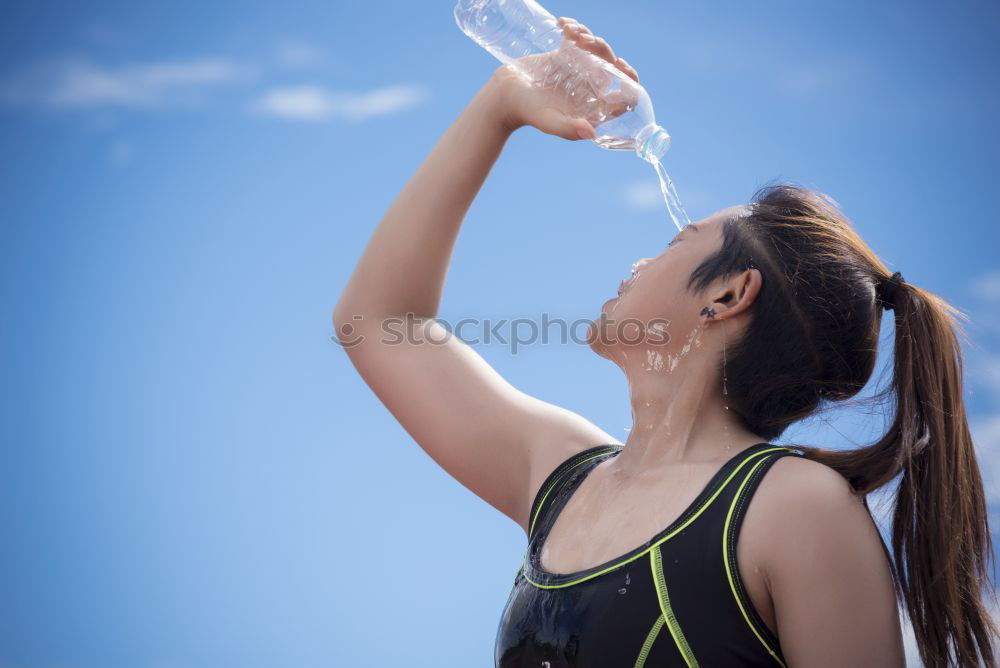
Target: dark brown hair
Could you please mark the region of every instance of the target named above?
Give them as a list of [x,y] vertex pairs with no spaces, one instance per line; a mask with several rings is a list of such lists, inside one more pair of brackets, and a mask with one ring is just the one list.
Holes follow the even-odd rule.
[[[798,446],[807,456],[840,472],[861,498],[899,477],[891,534],[893,552],[890,562],[899,602],[905,603],[923,662],[928,667],[951,666],[995,665],[996,625],[983,602],[984,591],[996,598],[988,576],[994,558],[984,491],[962,396],[962,358],[955,309],[933,294],[904,281],[895,290],[889,303],[896,317],[892,383],[882,394],[891,398],[896,410],[887,434],[869,446],[847,450]],[[879,296],[891,273],[857,234],[839,208],[827,195],[794,185],[782,184],[763,188],[754,197],[746,215],[732,218],[723,223],[721,248],[692,272],[688,287],[701,292],[712,282],[752,267],[759,269],[763,280],[747,328],[726,357],[729,405],[754,433],[769,441],[781,435],[790,424],[815,412],[819,407],[855,396],[867,384],[874,370],[883,308]]]

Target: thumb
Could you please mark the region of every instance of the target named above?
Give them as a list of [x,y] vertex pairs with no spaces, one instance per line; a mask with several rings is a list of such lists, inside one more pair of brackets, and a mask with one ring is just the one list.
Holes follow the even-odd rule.
[[541,131],[558,136],[568,140],[592,139],[596,137],[596,133],[591,125],[585,118],[573,118],[555,108],[546,107],[540,110],[537,126]]

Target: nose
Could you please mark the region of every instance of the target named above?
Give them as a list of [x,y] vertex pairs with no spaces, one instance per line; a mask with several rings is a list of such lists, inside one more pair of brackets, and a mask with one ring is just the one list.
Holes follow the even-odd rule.
[[633,271],[636,272],[640,271],[641,269],[651,261],[651,258],[642,258],[633,264]]

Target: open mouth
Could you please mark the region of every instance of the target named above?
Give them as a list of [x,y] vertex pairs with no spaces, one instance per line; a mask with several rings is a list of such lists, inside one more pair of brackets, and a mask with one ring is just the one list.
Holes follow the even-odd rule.
[[629,280],[622,280],[622,281],[618,289],[618,295],[619,297],[629,289],[635,282],[635,277]]
[[620,297],[635,281],[637,277],[637,273],[634,266],[633,267],[631,278],[627,280],[623,279],[620,284],[618,290],[618,296]]

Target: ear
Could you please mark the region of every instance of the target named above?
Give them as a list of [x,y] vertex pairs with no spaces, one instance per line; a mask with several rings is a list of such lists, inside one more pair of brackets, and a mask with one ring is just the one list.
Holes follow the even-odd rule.
[[713,308],[717,314],[715,319],[721,319],[732,318],[747,311],[756,299],[762,284],[762,278],[760,272],[755,268],[750,268],[728,278],[709,294],[713,297],[712,303],[708,305]]

